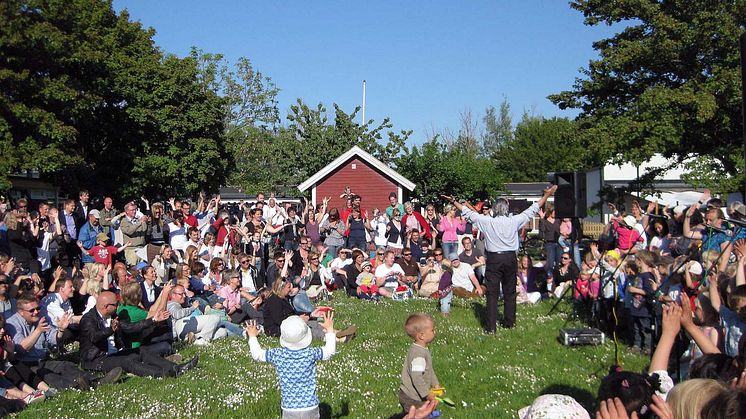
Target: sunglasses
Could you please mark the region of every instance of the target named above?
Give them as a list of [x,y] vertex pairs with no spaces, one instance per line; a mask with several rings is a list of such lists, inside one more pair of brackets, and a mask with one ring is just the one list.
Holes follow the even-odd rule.
[[36,312],[40,312],[40,308],[39,307],[35,307],[33,308],[27,309],[23,309],[23,310],[31,313]]
[[436,253],[433,255],[437,257],[438,256],[443,256],[443,254],[441,253]]
[[560,259],[565,260],[570,260],[570,258],[568,257],[563,257]]
[[377,253],[378,256],[382,256],[385,254],[383,253]]
[[413,254],[409,253],[404,253],[403,256],[410,256]]
[[312,261],[318,261],[319,259],[318,257],[314,257],[314,258],[309,259]]
[[247,260],[241,260],[240,263],[242,264],[246,264],[250,262]]
[[284,259],[278,259],[275,261],[279,262],[283,262],[286,260]]

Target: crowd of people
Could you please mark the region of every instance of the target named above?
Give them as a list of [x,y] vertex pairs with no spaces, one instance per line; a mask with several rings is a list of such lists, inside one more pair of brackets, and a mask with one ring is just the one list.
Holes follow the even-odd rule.
[[[509,214],[505,198],[473,204],[444,195],[444,206],[428,205],[420,211],[410,202],[400,203],[395,192],[386,208],[365,209],[362,197],[346,190],[344,208],[330,207],[328,197],[317,205],[281,203],[272,195],[259,194],[254,202],[229,206],[216,197],[151,203],[146,197],[125,203],[120,213],[109,196],[95,209],[86,190],[57,209],[44,202],[31,206],[26,199],[0,203],[0,354],[6,366],[0,385],[1,407],[11,412],[70,388],[85,390],[118,381],[124,372],[140,376],[175,377],[197,366],[199,358],[184,360],[172,350],[177,340],[202,346],[222,337],[248,337],[253,359],[275,364],[280,380],[283,414],[310,417],[319,412],[314,378],[303,374],[303,383],[292,382],[295,369],[305,369],[333,355],[337,344],[355,338],[356,326],[338,330],[324,304],[334,293],[364,300],[431,298],[444,317],[450,313],[452,298],[487,299],[486,333],[495,332],[498,300],[504,301],[503,327],[515,327],[515,306],[568,296],[595,324],[639,353],[652,354],[651,375],[612,371],[599,389],[600,417],[618,417],[635,412],[641,417],[652,412],[663,417],[698,417],[716,409],[740,409],[746,384],[741,337],[746,326],[746,230],[746,206],[738,202],[727,206],[706,192],[695,206],[664,208],[652,201],[645,212],[635,200],[628,211],[610,204],[612,216],[601,237],[580,251],[581,226],[576,220],[558,218],[549,199],[557,188],[549,187],[539,201],[520,214]],[[435,336],[435,320],[420,313],[408,320],[405,330],[416,341],[403,366],[400,402],[409,417],[427,417],[434,407],[439,386],[426,347]],[[545,243],[546,259],[534,261],[519,250],[534,216],[540,217],[538,233]],[[576,405],[558,395],[556,400],[543,395],[521,417],[540,417],[541,410]],[[263,350],[254,338],[261,333],[279,337],[283,350]],[[63,354],[72,342],[79,342],[78,363]],[[674,395],[683,392],[698,392],[697,406],[688,398]],[[676,368],[676,387],[668,370],[684,363],[683,374]],[[311,350],[312,338],[326,343],[323,349]]]

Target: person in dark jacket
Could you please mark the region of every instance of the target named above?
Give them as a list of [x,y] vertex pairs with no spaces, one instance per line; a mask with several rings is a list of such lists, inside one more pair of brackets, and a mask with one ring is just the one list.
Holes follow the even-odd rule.
[[86,369],[98,371],[109,371],[119,366],[127,372],[140,376],[146,376],[159,377],[180,375],[197,365],[198,357],[196,356],[186,363],[179,365],[169,361],[148,351],[140,351],[136,349],[129,349],[119,350],[117,344],[121,344],[120,333],[135,334],[153,325],[154,322],[163,322],[168,320],[170,314],[166,311],[159,313],[152,318],[133,323],[121,323],[113,316],[118,306],[116,295],[108,291],[104,291],[98,297],[95,308],[84,315],[80,323],[80,354],[81,366]]
[[[16,265],[20,267],[23,272],[39,273],[41,270],[40,262],[35,258],[37,240],[34,233],[26,211],[20,211],[16,214],[10,213],[6,217],[6,223],[8,228],[7,235],[11,256],[16,260]],[[38,225],[36,231],[38,235]]]

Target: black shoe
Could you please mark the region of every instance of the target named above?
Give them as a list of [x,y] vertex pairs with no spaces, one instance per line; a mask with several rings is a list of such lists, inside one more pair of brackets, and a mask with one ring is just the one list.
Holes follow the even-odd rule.
[[112,384],[117,382],[121,377],[124,371],[121,367],[116,367],[111,370],[103,377],[93,382],[95,388],[101,385]]
[[177,376],[181,375],[197,366],[199,360],[199,356],[197,355],[194,357],[189,361],[180,365],[177,365]]
[[91,389],[91,385],[89,381],[85,377],[81,375],[75,380],[76,382],[76,388],[82,391],[87,391]]

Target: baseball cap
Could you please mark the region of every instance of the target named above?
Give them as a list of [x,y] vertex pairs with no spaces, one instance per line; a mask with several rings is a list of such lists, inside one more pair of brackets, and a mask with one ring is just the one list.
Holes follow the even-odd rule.
[[95,218],[100,219],[101,218],[100,213],[98,210],[94,209],[90,211],[89,211],[88,215],[90,216],[94,216]]

